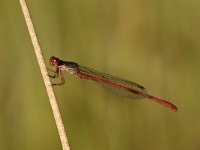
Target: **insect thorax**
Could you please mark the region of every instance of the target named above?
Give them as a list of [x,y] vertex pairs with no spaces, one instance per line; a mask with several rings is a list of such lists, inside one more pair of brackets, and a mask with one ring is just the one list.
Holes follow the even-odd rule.
[[74,63],[68,63],[70,64],[66,64],[59,66],[61,70],[65,70],[69,72],[70,74],[74,74],[78,72],[78,64]]

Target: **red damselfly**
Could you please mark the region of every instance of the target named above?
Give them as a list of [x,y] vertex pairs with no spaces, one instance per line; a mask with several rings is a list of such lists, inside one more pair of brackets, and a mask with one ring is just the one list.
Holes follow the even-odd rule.
[[173,104],[163,99],[158,98],[148,94],[147,93],[146,89],[142,86],[136,83],[117,77],[108,74],[102,73],[93,69],[84,66],[78,65],[78,64],[74,62],[64,61],[54,56],[53,55],[50,59],[50,65],[52,66],[56,66],[56,70],[55,71],[51,70],[49,70],[55,73],[54,75],[49,75],[50,77],[55,78],[61,77],[61,83],[51,85],[62,85],[66,82],[65,81],[62,70],[63,71],[69,71],[70,73],[83,79],[91,80],[96,82],[101,86],[118,95],[128,97],[128,98],[141,99],[146,98],[161,104],[166,107],[171,109],[173,111],[177,111],[177,107]]

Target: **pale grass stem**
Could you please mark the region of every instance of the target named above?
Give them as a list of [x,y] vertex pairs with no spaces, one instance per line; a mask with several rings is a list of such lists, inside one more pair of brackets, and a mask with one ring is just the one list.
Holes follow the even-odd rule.
[[32,42],[34,49],[39,65],[40,69],[44,82],[47,92],[52,109],[56,124],[60,138],[63,149],[64,150],[70,150],[70,148],[66,134],[61,116],[61,115],[59,111],[59,107],[58,107],[54,91],[53,90],[52,85],[50,81],[45,63],[41,50],[38,40],[36,35],[28,8],[25,0],[20,0],[21,7],[23,12],[26,23]]

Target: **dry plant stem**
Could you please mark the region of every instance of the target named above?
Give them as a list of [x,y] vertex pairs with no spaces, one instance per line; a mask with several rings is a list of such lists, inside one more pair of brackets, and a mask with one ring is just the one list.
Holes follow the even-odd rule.
[[41,72],[46,88],[47,92],[50,102],[55,120],[59,134],[61,141],[63,149],[64,150],[70,150],[70,149],[65,131],[61,116],[59,110],[59,108],[57,104],[56,99],[48,74],[45,64],[44,59],[42,55],[41,49],[36,35],[32,22],[27,6],[25,0],[20,0],[20,2],[24,16],[28,29],[32,42],[35,52],[39,65]]

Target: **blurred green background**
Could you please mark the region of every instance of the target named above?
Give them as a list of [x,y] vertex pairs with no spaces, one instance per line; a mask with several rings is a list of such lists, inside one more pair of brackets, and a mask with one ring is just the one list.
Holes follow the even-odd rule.
[[[80,64],[139,83],[145,86],[150,94],[169,100],[177,105],[179,110],[175,113],[156,103],[146,100],[131,100],[111,94],[90,81],[82,80],[65,72],[66,83],[63,87],[54,87],[69,140],[70,145],[72,150],[146,150],[200,150],[200,121],[199,117],[200,111],[200,68],[200,2],[196,0],[187,1],[159,0],[84,0],[27,0],[28,5],[47,65],[50,56],[54,55],[66,60],[75,61]],[[0,150],[50,150],[61,149],[60,142],[49,102],[30,39],[19,2],[8,0],[0,0],[0,7],[0,110]]]

